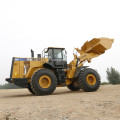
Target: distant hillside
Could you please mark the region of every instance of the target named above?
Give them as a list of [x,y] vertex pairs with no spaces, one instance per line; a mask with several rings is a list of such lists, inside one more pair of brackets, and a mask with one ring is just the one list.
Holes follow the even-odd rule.
[[0,89],[18,89],[22,87],[19,87],[11,83],[7,83],[3,85],[0,85]]

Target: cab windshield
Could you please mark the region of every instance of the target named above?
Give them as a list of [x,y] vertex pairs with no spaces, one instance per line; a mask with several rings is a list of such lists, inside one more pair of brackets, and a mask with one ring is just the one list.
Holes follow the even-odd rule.
[[54,49],[54,59],[63,59],[62,50],[63,49]]
[[63,60],[67,61],[67,58],[65,49],[59,48],[48,48],[45,52],[45,53],[44,57],[50,59],[48,60],[54,59],[59,60]]

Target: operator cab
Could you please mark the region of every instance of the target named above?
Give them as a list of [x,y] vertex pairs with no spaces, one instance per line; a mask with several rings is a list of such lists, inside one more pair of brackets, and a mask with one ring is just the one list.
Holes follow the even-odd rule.
[[67,61],[67,54],[65,48],[61,48],[47,47],[49,48],[44,49],[43,53],[43,57],[46,58],[48,58],[50,60],[62,60]]
[[43,50],[42,57],[44,58],[48,58],[49,60],[49,62],[48,63],[44,63],[44,64],[43,66],[49,69],[53,69],[57,78],[57,84],[59,85],[66,82],[65,81],[66,74],[64,70],[65,69],[67,68],[67,53],[65,49],[66,48],[60,48],[48,47],[48,48]]
[[42,53],[43,58],[48,58],[49,59],[49,63],[55,64],[53,65],[57,68],[61,67],[59,68],[66,68],[67,66],[67,53],[65,49],[66,48],[57,48],[53,47],[49,47],[45,49],[44,49]]

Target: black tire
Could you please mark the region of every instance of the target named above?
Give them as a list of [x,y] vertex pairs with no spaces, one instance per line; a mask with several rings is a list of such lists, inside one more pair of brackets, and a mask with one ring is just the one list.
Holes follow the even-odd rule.
[[[80,73],[79,80],[78,81],[80,85],[81,89],[82,89],[87,92],[89,92],[96,91],[100,86],[100,82],[101,84],[100,79],[100,77],[98,73],[94,70],[90,68],[87,68],[83,69]],[[89,83],[87,76],[89,76],[90,75],[94,77],[89,79],[91,80],[94,81]]]
[[30,83],[28,83],[28,89],[30,93],[35,94],[35,93],[32,89]]
[[77,91],[81,89],[79,88],[81,88],[79,84],[75,81],[75,82],[72,83],[67,86],[67,88],[71,90],[72,91]]
[[[40,95],[48,95],[53,93],[56,88],[57,84],[57,79],[55,75],[51,70],[45,69],[40,69],[36,71],[33,75],[31,79],[31,82],[30,82],[32,89],[33,90],[35,94]],[[48,77],[50,82],[49,85],[44,88],[40,83],[39,84],[40,78],[41,80],[43,76],[47,76]],[[44,80],[46,79],[44,78],[42,79]]]

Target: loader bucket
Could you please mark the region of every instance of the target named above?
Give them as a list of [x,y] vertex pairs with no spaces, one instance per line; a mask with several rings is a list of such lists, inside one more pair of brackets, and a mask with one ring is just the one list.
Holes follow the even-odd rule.
[[85,43],[81,48],[82,51],[88,53],[102,54],[106,51],[104,50],[110,49],[114,40],[115,39],[103,38],[95,38],[90,41],[85,42]]

